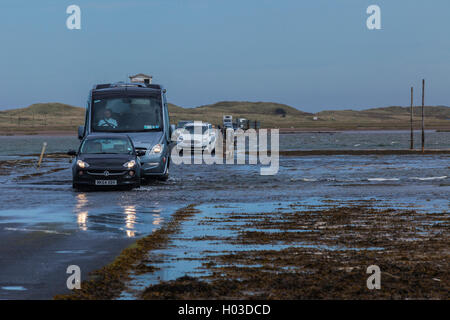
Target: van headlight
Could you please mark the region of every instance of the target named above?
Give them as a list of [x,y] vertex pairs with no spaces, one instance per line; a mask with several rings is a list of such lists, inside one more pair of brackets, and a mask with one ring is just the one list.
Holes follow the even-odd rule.
[[163,148],[164,147],[160,144],[156,144],[152,149],[150,153],[154,154],[158,154],[162,152]]
[[89,167],[89,164],[81,160],[77,160],[77,162],[76,163],[79,168],[84,168],[82,169]]
[[136,161],[134,160],[130,160],[132,161],[129,161],[123,164],[123,166],[129,169],[133,168],[136,164]]

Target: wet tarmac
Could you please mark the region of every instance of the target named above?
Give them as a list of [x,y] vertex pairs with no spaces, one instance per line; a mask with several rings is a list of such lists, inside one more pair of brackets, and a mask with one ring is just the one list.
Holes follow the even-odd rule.
[[[139,238],[154,232],[170,220],[176,210],[190,204],[200,205],[201,212],[213,216],[220,213],[214,206],[234,206],[242,210],[257,211],[259,207],[270,208],[279,203],[283,206],[299,201],[305,207],[328,201],[382,200],[383,205],[390,207],[400,206],[433,212],[449,212],[450,178],[449,155],[386,155],[358,156],[333,156],[281,157],[279,174],[272,176],[259,176],[259,166],[247,165],[194,165],[172,166],[170,179],[166,182],[153,182],[133,191],[76,192],[72,190],[69,158],[47,157],[40,169],[35,169],[36,157],[2,156],[0,166],[0,299],[50,299],[56,294],[66,293],[67,266],[74,264],[81,267],[83,280],[87,278],[88,273],[109,263],[125,248]],[[186,259],[181,263],[162,264],[156,279],[152,274],[146,285],[155,279],[171,280],[196,270],[196,264]],[[190,246],[186,239],[181,238],[177,240],[187,246],[184,250],[195,254],[197,249]],[[202,237],[208,233],[199,229],[189,237]],[[256,245],[244,249],[258,249]],[[159,253],[172,254],[168,251]],[[274,248],[280,250],[285,247]]]

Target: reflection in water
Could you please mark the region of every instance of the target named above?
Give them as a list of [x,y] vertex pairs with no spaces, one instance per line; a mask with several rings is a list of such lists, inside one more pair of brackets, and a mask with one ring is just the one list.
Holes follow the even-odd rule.
[[152,213],[149,215],[145,215],[138,220],[137,211],[137,205],[121,205],[103,206],[100,208],[92,209],[94,199],[89,199],[89,195],[85,193],[78,193],[76,196],[76,203],[74,209],[79,230],[85,231],[89,230],[97,230],[100,228],[118,231],[123,234],[124,231],[127,237],[136,237],[139,232],[145,233],[154,232],[165,221],[161,214],[162,208],[152,208],[145,213]]
[[134,237],[135,235],[136,214],[136,206],[134,205],[130,205],[128,206],[124,206],[124,212],[126,216],[125,218],[126,232],[128,237]]
[[78,213],[77,218],[78,225],[81,231],[87,231],[87,223],[88,213],[87,211],[83,211],[83,212]]
[[88,202],[87,198],[85,193],[79,193],[76,198],[77,202],[75,208],[75,212],[77,215],[77,221],[79,229],[83,231],[87,231],[88,210],[83,210],[87,204]]
[[154,219],[153,221],[153,225],[159,225],[157,226],[161,225],[164,220],[160,215],[161,214],[153,214]]

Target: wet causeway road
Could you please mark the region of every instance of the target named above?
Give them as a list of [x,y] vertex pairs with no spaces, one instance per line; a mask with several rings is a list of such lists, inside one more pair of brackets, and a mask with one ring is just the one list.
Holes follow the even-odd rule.
[[67,158],[47,158],[42,169],[36,170],[33,166],[36,158],[0,157],[0,299],[48,299],[57,294],[66,292],[67,267],[74,264],[81,267],[83,279],[92,271],[106,264],[137,238],[148,234],[160,227],[176,209],[191,204],[240,204],[299,201],[312,204],[320,199],[344,200],[349,199],[381,199],[389,203],[398,203],[449,210],[450,180],[449,157],[444,155],[428,156],[319,156],[280,158],[280,170],[276,176],[259,176],[259,166],[241,165],[194,165],[172,166],[170,179],[166,182],[154,182],[133,191],[74,192],[71,187],[71,174]]

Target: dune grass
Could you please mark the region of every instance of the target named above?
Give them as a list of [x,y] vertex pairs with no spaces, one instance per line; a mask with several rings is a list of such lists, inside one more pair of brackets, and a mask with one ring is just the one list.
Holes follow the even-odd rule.
[[[176,123],[181,120],[197,120],[209,122],[215,125],[222,123],[223,115],[229,114],[235,118],[239,117],[259,121],[262,128],[279,128],[299,130],[348,130],[409,129],[409,107],[400,107],[396,106],[383,108],[376,108],[359,111],[351,110],[323,111],[315,114],[304,112],[287,105],[269,102],[257,102],[225,101],[210,105],[206,105],[193,108],[185,108],[171,104],[169,106],[171,122]],[[85,109],[60,103],[38,103],[25,108],[0,111],[0,134],[26,133],[35,134],[43,132],[76,132],[78,126],[84,124]],[[426,120],[426,129],[450,130],[450,108],[443,106],[427,106],[425,110]],[[421,125],[421,111],[420,107],[414,107],[414,128],[419,129]]]

